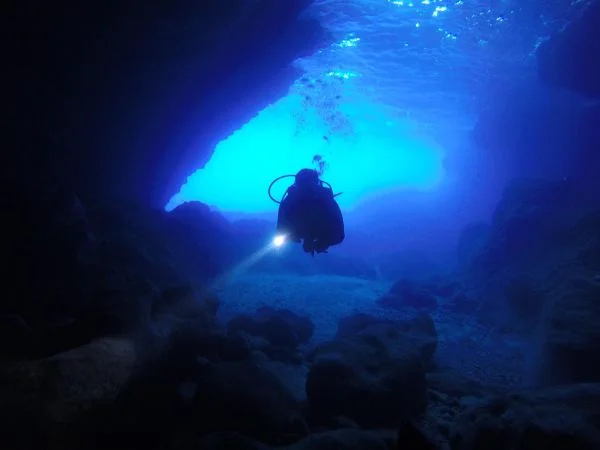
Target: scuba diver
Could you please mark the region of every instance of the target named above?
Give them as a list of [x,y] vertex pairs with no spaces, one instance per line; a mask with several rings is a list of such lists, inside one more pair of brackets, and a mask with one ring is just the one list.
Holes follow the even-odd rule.
[[[269,188],[269,195],[272,200],[279,204],[277,227],[277,232],[281,239],[290,240],[298,243],[302,241],[304,251],[314,256],[315,253],[326,253],[330,246],[339,244],[345,239],[344,223],[341,211],[335,199],[338,194],[334,194],[330,185],[319,178],[319,173],[312,169],[302,169],[295,175],[285,175],[274,180]],[[286,191],[280,203],[272,197],[270,191],[274,183],[285,177],[294,177],[295,181]]]

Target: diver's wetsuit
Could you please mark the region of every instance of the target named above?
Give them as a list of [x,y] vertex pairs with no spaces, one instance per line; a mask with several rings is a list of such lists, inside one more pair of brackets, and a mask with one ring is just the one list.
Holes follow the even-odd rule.
[[288,194],[283,200],[279,208],[277,228],[278,232],[287,235],[289,239],[298,242],[303,239],[303,247],[304,251],[312,254],[325,252],[329,246],[336,245],[342,242],[345,238],[344,225],[342,214],[331,189],[324,186],[320,182],[314,183],[295,184],[289,188]]

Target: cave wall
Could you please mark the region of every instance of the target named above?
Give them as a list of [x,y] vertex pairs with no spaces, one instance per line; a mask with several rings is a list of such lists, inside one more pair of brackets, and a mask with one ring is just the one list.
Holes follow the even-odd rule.
[[600,0],[592,0],[568,25],[544,42],[537,50],[537,79],[524,81],[516,80],[511,84],[499,86],[490,86],[472,134],[474,142],[479,151],[478,171],[496,190],[515,177],[532,177],[553,180],[576,180],[589,190],[600,190],[600,181],[594,168],[600,164],[600,104],[594,99],[600,97]]
[[42,179],[53,173],[85,195],[123,197],[161,208],[188,175],[207,160],[215,143],[224,138],[263,108],[283,95],[298,74],[291,64],[295,58],[314,53],[328,38],[317,21],[301,15],[312,0],[269,0],[221,2],[217,0],[144,2],[139,0],[107,1],[90,4],[64,0],[55,3],[31,2],[12,5],[9,14],[7,64],[9,80],[7,94],[9,134],[5,138],[8,159],[4,177]]
[[565,28],[538,47],[537,53],[538,73],[541,80],[552,85],[564,87],[591,97],[600,98],[600,0],[591,0],[588,5],[575,20],[571,21]]

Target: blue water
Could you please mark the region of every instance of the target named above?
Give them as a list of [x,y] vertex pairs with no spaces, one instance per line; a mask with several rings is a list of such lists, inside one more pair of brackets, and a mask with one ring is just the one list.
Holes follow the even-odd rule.
[[515,82],[535,78],[535,49],[582,7],[582,2],[535,2],[497,1],[490,2],[430,0],[414,1],[364,0],[318,0],[306,13],[316,17],[332,35],[334,43],[309,57],[295,62],[306,74],[290,88],[288,96],[267,108],[225,140],[218,144],[210,161],[190,177],[167,206],[168,211],[185,201],[200,200],[224,212],[266,212],[276,210],[265,194],[269,182],[276,177],[309,166],[315,153],[323,156],[328,165],[324,178],[345,194],[340,199],[341,207],[350,208],[365,199],[388,191],[410,189],[434,193],[445,189],[446,173],[443,160],[470,147],[469,135],[479,110],[484,107],[494,90]]

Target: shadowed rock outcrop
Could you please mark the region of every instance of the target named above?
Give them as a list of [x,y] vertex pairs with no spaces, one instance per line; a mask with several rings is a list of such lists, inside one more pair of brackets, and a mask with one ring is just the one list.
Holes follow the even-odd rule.
[[594,0],[585,8],[577,18],[539,47],[537,52],[538,70],[539,77],[544,81],[551,84],[561,86],[593,97],[600,98],[600,29],[598,25],[600,21],[600,1]]
[[2,168],[18,172],[53,170],[74,185],[79,193],[83,190],[105,195],[127,196],[140,202],[162,207],[188,175],[207,160],[214,145],[252,117],[265,106],[281,97],[299,74],[290,65],[295,58],[312,53],[324,42],[324,32],[314,19],[299,16],[312,0],[293,0],[284,3],[272,0],[222,2],[214,0],[196,2],[176,1],[145,2],[137,0],[112,1],[84,5],[71,0],[50,4],[39,1],[15,4],[7,13],[7,41],[11,43],[4,60],[10,88],[5,99],[12,134],[6,137],[5,153],[13,160]]

